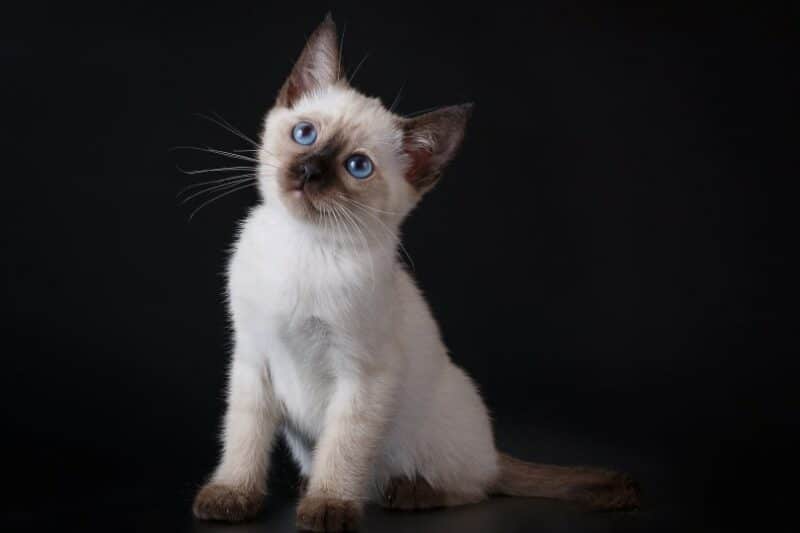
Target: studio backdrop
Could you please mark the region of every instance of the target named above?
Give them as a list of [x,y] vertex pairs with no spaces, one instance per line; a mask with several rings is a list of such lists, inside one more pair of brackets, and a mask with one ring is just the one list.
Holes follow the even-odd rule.
[[[533,508],[573,529],[621,526],[651,531],[660,526],[710,528],[738,521],[730,507],[748,499],[784,501],[783,492],[746,489],[780,471],[795,449],[782,434],[797,422],[793,388],[797,339],[785,320],[795,283],[785,276],[795,211],[783,185],[797,174],[785,129],[796,103],[796,50],[789,40],[798,15],[793,8],[605,7],[583,2],[547,6],[346,4],[228,2],[214,5],[16,6],[3,16],[0,45],[3,157],[2,219],[3,429],[4,530],[45,527],[66,520],[88,527],[178,530],[202,526],[190,519],[191,497],[216,463],[231,339],[224,292],[229,251],[240,222],[260,199],[254,187],[219,196],[192,186],[217,176],[193,172],[222,167],[251,167],[248,137],[259,143],[263,119],[310,32],[330,9],[343,35],[343,63],[353,85],[406,117],[447,104],[476,103],[460,153],[405,223],[400,257],[432,307],[453,360],[473,376],[495,421],[497,447],[531,461],[602,466],[631,472],[643,486],[643,511],[618,517],[586,517],[539,506]],[[285,450],[278,446],[269,490],[290,510],[298,479]],[[537,514],[517,506],[506,515],[518,532],[535,523]],[[223,154],[178,147],[213,148]]]

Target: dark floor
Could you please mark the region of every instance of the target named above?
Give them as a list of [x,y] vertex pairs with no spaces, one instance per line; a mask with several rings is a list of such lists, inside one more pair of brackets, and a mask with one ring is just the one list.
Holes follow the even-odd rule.
[[[614,513],[589,513],[562,503],[535,499],[495,498],[478,505],[452,509],[417,513],[388,512],[376,507],[368,508],[362,530],[376,532],[412,531],[416,532],[595,532],[710,531],[723,530],[712,505],[707,506],[703,497],[704,483],[686,484],[685,467],[676,462],[666,463],[663,457],[642,455],[612,438],[535,432],[531,429],[502,425],[497,434],[498,445],[513,454],[549,461],[600,465],[627,470],[636,477],[643,487],[643,507],[638,511]],[[264,513],[254,522],[238,525],[200,522],[192,518],[189,508],[196,480],[178,480],[166,475],[166,481],[149,486],[138,479],[114,481],[114,486],[90,486],[84,481],[58,489],[59,493],[39,500],[33,495],[18,497],[18,503],[7,509],[5,523],[11,525],[4,531],[42,531],[67,528],[83,531],[190,531],[200,533],[223,532],[294,532],[294,471],[285,463],[284,450],[279,449],[271,482],[271,493]],[[204,473],[197,472],[195,477],[199,484]],[[176,471],[182,467],[177,459]]]
[[[451,510],[409,514],[384,512],[375,508],[369,508],[361,531],[384,532],[414,531],[419,533],[462,531],[466,532],[585,531],[653,531],[684,530],[673,522],[665,521],[655,513],[647,511],[613,514],[580,514],[561,506],[547,502],[510,499],[494,499],[483,504]],[[97,513],[79,512],[56,513],[45,516],[34,517],[18,514],[11,514],[11,527],[4,531],[34,531],[58,529],[68,527],[83,531],[195,531],[199,533],[226,532],[294,532],[294,505],[292,501],[281,499],[272,503],[257,521],[238,525],[200,522],[191,518],[185,507],[177,506],[171,509],[142,506],[138,509],[126,506],[119,509],[107,508]]]

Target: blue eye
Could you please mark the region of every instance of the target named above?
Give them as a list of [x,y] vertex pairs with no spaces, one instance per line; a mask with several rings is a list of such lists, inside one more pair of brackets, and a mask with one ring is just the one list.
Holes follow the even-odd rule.
[[311,123],[305,122],[301,122],[294,126],[292,133],[293,140],[302,145],[311,145],[317,140],[317,133],[315,128]]
[[365,179],[371,175],[373,171],[373,163],[366,155],[356,154],[348,158],[345,163],[345,167],[350,174],[357,179]]

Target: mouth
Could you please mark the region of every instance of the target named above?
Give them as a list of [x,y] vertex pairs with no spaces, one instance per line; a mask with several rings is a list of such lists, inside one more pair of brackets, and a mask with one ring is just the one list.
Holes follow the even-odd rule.
[[281,190],[284,201],[290,209],[300,216],[307,217],[316,217],[321,216],[323,211],[319,196],[314,194],[301,182],[290,180],[285,183]]
[[299,188],[287,190],[287,194],[291,200],[295,202],[299,202],[310,205],[311,207],[315,207],[314,203],[304,190]]

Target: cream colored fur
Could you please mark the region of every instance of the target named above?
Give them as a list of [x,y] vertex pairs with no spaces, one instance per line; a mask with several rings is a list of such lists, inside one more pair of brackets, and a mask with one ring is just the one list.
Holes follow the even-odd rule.
[[[258,179],[264,202],[254,208],[242,225],[228,269],[229,306],[235,333],[222,458],[210,482],[243,490],[264,492],[271,446],[277,434],[283,433],[303,474],[309,478],[308,495],[360,502],[378,499],[390,477],[424,478],[431,486],[446,493],[451,505],[482,500],[498,476],[498,460],[487,410],[472,380],[450,359],[436,323],[419,289],[397,258],[399,224],[420,199],[421,193],[407,178],[411,158],[403,145],[408,139],[402,119],[341,81],[316,82],[292,107],[278,105],[265,117]],[[288,132],[300,120],[313,121],[319,132],[318,146],[338,134],[350,150],[368,154],[377,168],[371,180],[346,182],[351,200],[340,200],[344,211],[316,221],[297,213],[279,182],[288,160],[307,148],[294,142]],[[316,53],[330,74],[332,54]],[[416,143],[426,148],[433,142],[425,131]]]
[[[235,332],[221,460],[211,479],[195,497],[194,512],[198,518],[237,521],[255,516],[263,505],[271,448],[277,434],[283,434],[309,486],[298,505],[297,522],[301,530],[338,531],[355,528],[364,502],[372,500],[393,508],[413,509],[478,502],[491,493],[569,500],[597,510],[631,509],[639,506],[639,487],[630,476],[613,471],[527,463],[496,452],[488,413],[474,383],[450,358],[426,302],[397,257],[399,226],[424,193],[432,187],[460,145],[470,106],[452,106],[410,119],[391,114],[379,101],[360,94],[340,79],[335,25],[329,16],[311,37],[266,119],[259,153],[258,182],[263,199],[242,224],[228,270],[229,307]],[[354,153],[373,162],[374,172],[357,180],[345,164]],[[293,130],[300,123],[313,125],[318,137],[305,145],[293,140]]]
[[[497,461],[488,415],[474,384],[450,359],[424,298],[396,257],[398,224],[418,199],[416,194],[403,177],[402,139],[393,125],[393,117],[377,103],[344,86],[335,86],[303,100],[295,110],[274,110],[266,120],[260,176],[266,202],[255,208],[243,225],[229,268],[230,309],[236,334],[223,459],[214,479],[252,483],[252,476],[264,479],[267,452],[276,427],[285,420],[317,446],[316,454],[291,433],[289,443],[303,473],[310,476],[310,488],[346,498],[378,497],[376,491],[390,475],[422,476],[436,488],[481,497],[496,477]],[[386,179],[386,196],[370,210],[349,204],[350,213],[366,226],[361,235],[352,228],[328,235],[328,229],[297,220],[281,201],[274,173],[278,161],[272,154],[287,149],[284,131],[300,118],[313,117],[333,130],[339,120],[374,134],[355,141],[369,149]]]

